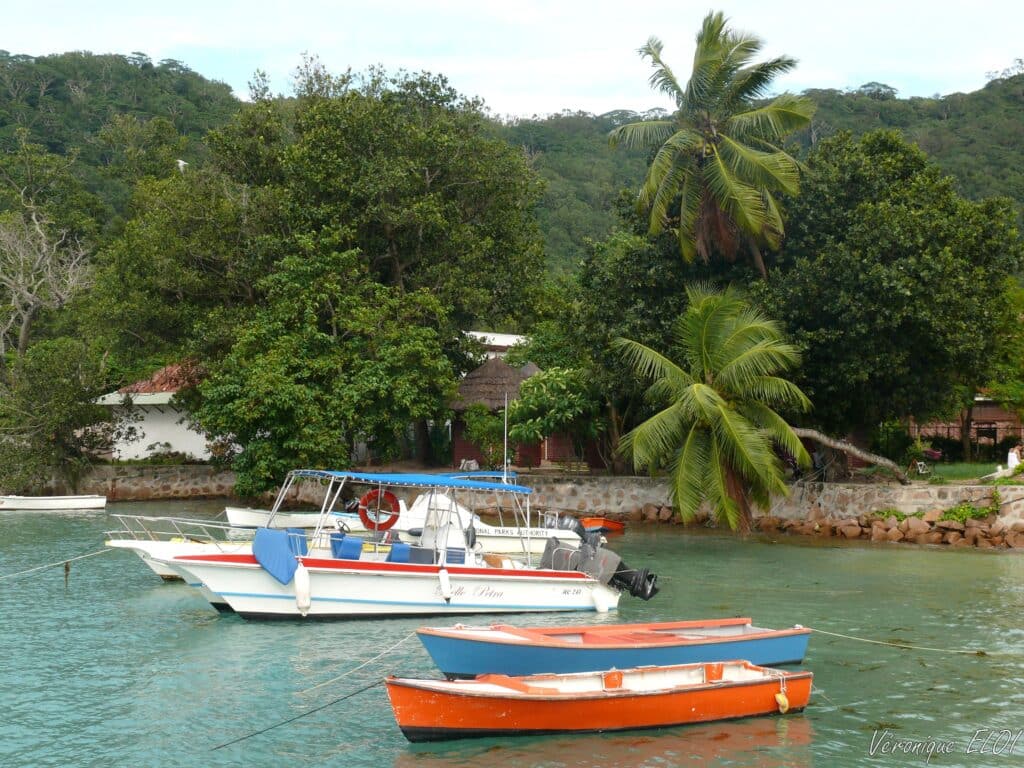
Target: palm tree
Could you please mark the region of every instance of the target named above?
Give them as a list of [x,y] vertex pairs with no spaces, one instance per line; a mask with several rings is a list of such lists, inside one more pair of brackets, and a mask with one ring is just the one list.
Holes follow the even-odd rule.
[[708,501],[716,518],[744,531],[750,530],[752,504],[768,511],[772,494],[787,494],[782,463],[774,449],[777,445],[806,467],[811,460],[799,439],[773,406],[807,410],[811,403],[798,387],[777,375],[795,366],[800,359],[796,348],[784,341],[780,327],[747,302],[734,288],[715,293],[708,285],[688,286],[689,309],[673,324],[672,351],[678,362],[638,342],[619,338],[614,342],[634,370],[646,379],[654,379],[647,398],[665,408],[624,436],[620,446],[638,470],[667,468],[670,476],[673,502],[684,520],[691,520],[704,500]]
[[759,63],[751,62],[763,45],[757,37],[728,30],[723,13],[709,13],[697,35],[692,74],[684,89],[662,58],[662,42],[653,36],[638,52],[652,63],[651,85],[673,98],[678,109],[670,119],[646,121],[619,126],[610,133],[611,145],[657,149],[638,199],[638,206],[649,213],[649,231],[653,235],[675,228],[683,257],[689,263],[699,255],[706,263],[715,252],[731,262],[743,246],[764,278],[766,274],[761,247],[778,248],[784,233],[782,220],[774,194],[780,191],[794,195],[798,190],[799,166],[796,160],[777,146],[786,135],[809,124],[815,107],[809,99],[785,93],[762,103],[774,78],[794,68],[797,60],[783,56]]

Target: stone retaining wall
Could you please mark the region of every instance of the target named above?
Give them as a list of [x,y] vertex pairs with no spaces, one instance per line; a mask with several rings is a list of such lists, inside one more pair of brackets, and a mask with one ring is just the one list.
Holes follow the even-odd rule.
[[[965,501],[979,508],[990,504],[993,486],[966,485],[801,483],[794,486],[789,496],[775,500],[770,513],[756,521],[761,530],[823,536],[863,537],[878,540],[956,544],[961,541],[978,546],[1024,546],[1024,486],[1000,486],[1000,514],[964,525],[940,520],[941,512]],[[530,502],[535,511],[555,510],[627,521],[679,523],[670,502],[669,484],[663,479],[640,477],[520,475],[520,482],[535,489]],[[77,492],[104,494],[111,500],[179,499],[201,497],[230,497],[234,486],[234,474],[201,465],[181,466],[97,466]],[[483,496],[470,502],[473,507],[493,507],[496,498]],[[893,511],[918,517],[900,521]],[[707,521],[706,510],[697,521]],[[319,503],[319,497],[301,500]],[[417,494],[410,492],[408,502]]]
[[[170,465],[166,466],[146,465],[100,465],[95,467],[79,486],[77,493],[106,495],[109,501],[123,501],[212,497],[227,497],[231,495],[235,482],[234,472],[219,470],[206,465]],[[57,489],[64,493],[72,493],[67,489]]]

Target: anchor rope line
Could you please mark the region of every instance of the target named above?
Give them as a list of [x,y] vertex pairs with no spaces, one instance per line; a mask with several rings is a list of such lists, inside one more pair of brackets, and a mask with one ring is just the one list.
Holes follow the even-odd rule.
[[378,660],[397,648],[414,636],[417,632],[413,631],[407,635],[390,647],[359,665],[333,678],[315,685],[300,692],[300,696],[324,686],[338,681]]
[[49,568],[65,565],[75,561],[80,560],[114,551],[112,548],[104,548],[104,549],[74,557],[39,566],[23,571],[10,574],[0,575],[0,580],[8,579],[40,571]]
[[215,751],[223,748],[262,734],[279,727],[293,722],[331,706],[372,688],[383,684],[384,680],[378,680],[361,688],[327,702],[319,706],[301,713],[285,720],[276,723],[267,727],[213,747],[209,751]]
[[930,647],[898,642],[876,640],[828,631],[812,627],[807,627],[815,632],[839,638],[872,644],[894,647],[902,649],[977,656],[1021,656],[1017,653],[991,652],[980,649],[963,649]]

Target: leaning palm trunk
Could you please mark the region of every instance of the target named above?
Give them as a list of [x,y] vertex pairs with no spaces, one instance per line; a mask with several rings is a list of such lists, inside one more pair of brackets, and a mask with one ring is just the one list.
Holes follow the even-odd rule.
[[882,456],[858,448],[847,441],[830,437],[816,430],[805,428],[795,428],[791,430],[799,437],[813,440],[818,443],[855,457],[869,463],[888,469],[896,476],[900,483],[905,485],[910,483],[904,471],[892,461]]

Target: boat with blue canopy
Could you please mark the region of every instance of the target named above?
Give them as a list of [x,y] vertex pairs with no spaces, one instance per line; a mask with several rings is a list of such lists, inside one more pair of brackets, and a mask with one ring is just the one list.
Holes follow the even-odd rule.
[[[542,554],[534,555],[531,546],[530,488],[515,483],[453,475],[374,473],[300,469],[288,473],[271,510],[271,519],[288,498],[320,498],[320,518],[314,530],[298,531],[257,528],[250,553],[185,553],[162,561],[192,583],[198,583],[244,617],[338,618],[383,615],[427,615],[567,611],[607,611],[616,608],[622,591],[649,600],[657,591],[656,576],[643,569],[631,569],[594,534],[588,534],[574,518],[563,518],[561,524],[580,539],[577,546],[564,545],[557,534],[546,536]],[[426,497],[425,523],[417,543],[397,542],[367,553],[366,538],[337,528],[333,511],[347,499],[360,497],[360,515],[381,531],[398,515],[398,497]],[[478,539],[473,518],[465,522],[457,510],[497,506],[513,513],[524,542],[521,559],[486,551]]]

